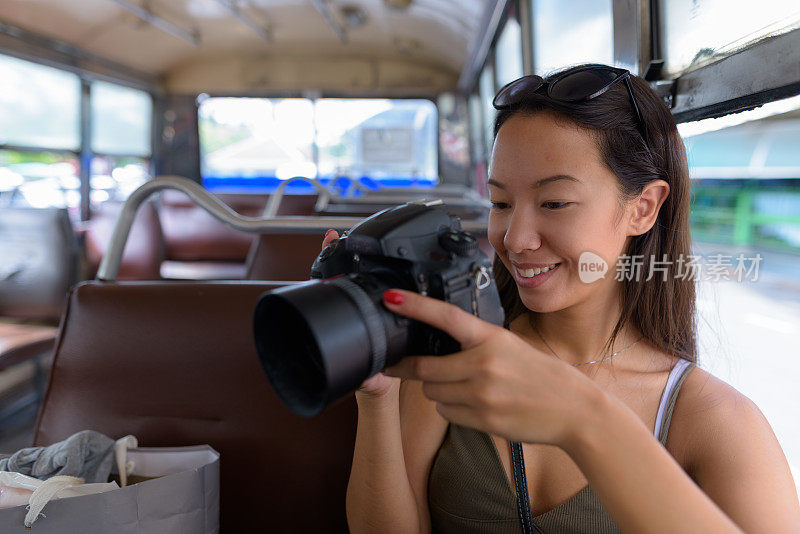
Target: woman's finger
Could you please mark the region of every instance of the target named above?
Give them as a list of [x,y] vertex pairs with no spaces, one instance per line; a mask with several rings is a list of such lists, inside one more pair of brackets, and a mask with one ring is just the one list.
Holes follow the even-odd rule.
[[330,242],[334,240],[339,238],[338,232],[333,229],[329,229],[326,233],[324,237],[322,245],[322,249],[324,250]]
[[485,422],[480,418],[475,410],[469,406],[462,404],[436,402],[436,410],[442,417],[451,422],[459,425],[486,431],[486,426]]
[[391,311],[428,324],[448,333],[461,344],[463,349],[471,348],[483,341],[494,326],[463,310],[452,304],[413,292],[395,289],[384,292],[384,304]]
[[411,356],[403,358],[396,364],[385,369],[384,373],[388,376],[431,382],[457,382],[469,379],[473,374],[473,368],[468,353],[460,352],[451,355],[439,356]]
[[427,398],[438,403],[450,404],[473,405],[474,395],[471,391],[470,382],[466,380],[465,381],[440,383],[438,382],[423,382],[422,387],[423,392]]

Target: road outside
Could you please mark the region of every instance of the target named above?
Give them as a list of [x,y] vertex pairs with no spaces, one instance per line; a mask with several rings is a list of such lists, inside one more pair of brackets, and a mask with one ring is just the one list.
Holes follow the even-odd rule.
[[[797,487],[800,480],[800,347],[800,255],[782,254],[759,251],[763,258],[757,281],[742,281],[698,281],[698,329],[701,367],[729,383],[756,403],[770,423],[788,459]],[[707,254],[739,252],[721,246],[701,244],[694,247],[698,253]]]

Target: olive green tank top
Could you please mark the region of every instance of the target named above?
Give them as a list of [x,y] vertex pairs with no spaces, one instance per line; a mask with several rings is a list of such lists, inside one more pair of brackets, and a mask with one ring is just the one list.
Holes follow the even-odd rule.
[[[516,497],[492,437],[486,433],[451,423],[444,440],[433,462],[428,483],[428,500],[433,533],[454,533],[477,532],[495,534],[518,534],[522,532],[517,509]],[[546,534],[577,533],[618,533],[618,529],[590,486],[587,486],[572,498],[551,510],[533,518],[537,531]],[[661,399],[655,425],[655,436],[665,445],[675,403],[683,381],[694,366],[691,362],[680,360],[671,371]]]

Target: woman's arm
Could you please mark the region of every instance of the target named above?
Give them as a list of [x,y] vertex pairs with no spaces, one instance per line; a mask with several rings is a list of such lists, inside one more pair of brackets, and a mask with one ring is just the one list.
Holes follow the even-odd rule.
[[594,408],[578,431],[562,445],[584,473],[593,489],[622,532],[642,533],[693,532],[762,532],[767,533],[798,532],[800,528],[800,512],[788,465],[768,424],[752,403],[732,388],[714,392],[718,402],[708,402],[708,396],[698,396],[688,378],[673,417],[673,426],[691,427],[691,439],[694,443],[698,486],[652,435],[635,413],[613,396],[598,390]]
[[427,479],[434,456],[444,437],[448,423],[438,415],[433,404],[422,395],[419,384],[396,381],[385,396],[370,396],[358,391],[358,423],[353,463],[347,491],[346,510],[351,532],[407,533],[430,532],[430,523],[427,504]]

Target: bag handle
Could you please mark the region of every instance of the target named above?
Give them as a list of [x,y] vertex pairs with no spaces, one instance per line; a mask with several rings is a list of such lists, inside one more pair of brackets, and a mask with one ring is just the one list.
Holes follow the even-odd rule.
[[45,481],[37,488],[33,492],[29,499],[28,511],[24,519],[24,526],[30,528],[36,520],[47,503],[55,497],[58,492],[66,488],[84,484],[84,479],[80,478],[62,475],[52,477]]
[[138,448],[138,441],[136,437],[132,435],[128,435],[117,440],[114,445],[114,452],[120,479],[120,487],[123,488],[127,486],[127,475],[131,473],[135,466],[134,461],[127,461],[127,450],[130,448]]

